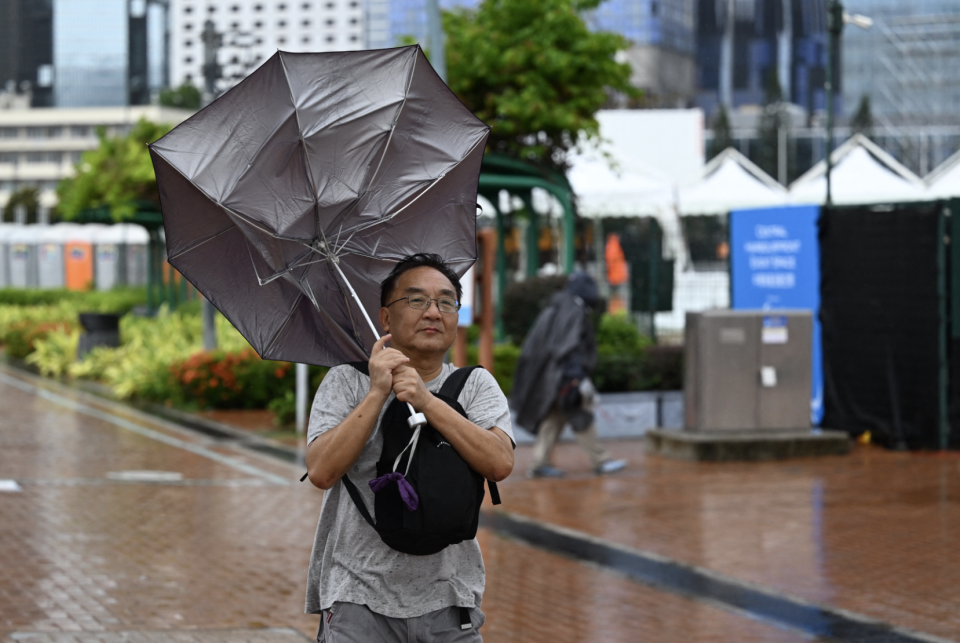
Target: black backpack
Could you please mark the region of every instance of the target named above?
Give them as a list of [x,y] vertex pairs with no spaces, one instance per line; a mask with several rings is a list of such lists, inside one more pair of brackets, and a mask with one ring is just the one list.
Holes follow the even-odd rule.
[[[395,471],[406,474],[405,479],[418,498],[416,509],[411,511],[401,496],[399,484],[386,483],[375,494],[376,523],[372,518],[356,486],[345,474],[342,480],[351,498],[363,517],[377,532],[383,542],[395,550],[412,555],[428,555],[436,553],[450,545],[475,538],[477,532],[480,508],[484,495],[484,478],[472,469],[436,429],[428,424],[422,427],[416,445],[411,445],[412,431],[406,423],[410,413],[406,404],[394,399],[384,414],[380,427],[383,438],[383,448],[376,469],[378,479]],[[459,369],[450,375],[436,395],[463,416],[468,417],[457,399],[471,373],[477,366]],[[501,504],[496,482],[488,481],[493,504]],[[367,362],[350,364],[364,374],[368,374]]]

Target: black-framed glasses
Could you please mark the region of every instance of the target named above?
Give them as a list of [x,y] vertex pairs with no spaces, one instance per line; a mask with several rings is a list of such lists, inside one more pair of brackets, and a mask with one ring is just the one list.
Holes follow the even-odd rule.
[[414,295],[400,298],[386,305],[386,308],[402,300],[407,300],[409,306],[414,309],[419,310],[427,310],[433,301],[437,302],[437,307],[440,312],[451,314],[459,311],[461,304],[452,298],[443,297],[434,299],[419,295]]

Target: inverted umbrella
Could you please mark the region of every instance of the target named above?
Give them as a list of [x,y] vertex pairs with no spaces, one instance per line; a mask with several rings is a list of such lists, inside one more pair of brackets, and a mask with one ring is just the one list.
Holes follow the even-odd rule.
[[234,88],[150,146],[160,194],[169,261],[240,331],[262,358],[330,366],[367,358],[378,332],[366,311],[379,309],[379,285],[399,259],[417,252],[438,252],[460,276],[476,261],[476,195],[480,165],[489,128],[464,107],[436,74],[418,46],[382,50],[304,54],[278,52]]

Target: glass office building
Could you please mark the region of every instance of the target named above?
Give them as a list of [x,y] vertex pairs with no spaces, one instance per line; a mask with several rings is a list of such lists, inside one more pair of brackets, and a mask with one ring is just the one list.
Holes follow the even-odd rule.
[[[367,0],[365,6],[369,23],[367,34],[367,48],[393,47],[400,45],[405,38],[410,37],[428,47],[427,36],[428,29],[427,20],[427,0]],[[438,4],[443,11],[459,7],[474,8],[478,5],[480,0],[439,0]]]
[[636,45],[653,45],[690,55],[695,54],[695,0],[606,0],[588,15],[588,22],[594,29],[619,33]]
[[53,99],[56,107],[118,106],[148,104],[153,93],[164,86],[166,78],[166,3],[143,0],[54,0],[52,26],[53,74]]
[[127,104],[128,32],[127,0],[55,0],[53,16],[54,90],[56,107],[122,106]]
[[960,102],[960,3],[956,0],[845,0],[844,5],[848,12],[866,15],[875,21],[870,29],[864,30],[848,25],[843,32],[842,59],[844,79],[843,93],[847,115],[854,111],[864,95],[869,97],[875,122],[881,126],[892,127],[960,124],[957,106]]
[[49,107],[53,105],[52,90],[52,49],[51,38],[52,0],[0,0],[0,88],[6,89],[11,83],[15,90],[22,93],[31,92],[31,107]]
[[[764,105],[773,79],[777,80],[785,100],[802,106],[811,114],[825,109],[824,81],[827,59],[826,0],[698,0],[697,43],[698,103],[712,118],[721,102],[733,108],[743,105]],[[837,83],[842,87],[842,77],[838,74]]]

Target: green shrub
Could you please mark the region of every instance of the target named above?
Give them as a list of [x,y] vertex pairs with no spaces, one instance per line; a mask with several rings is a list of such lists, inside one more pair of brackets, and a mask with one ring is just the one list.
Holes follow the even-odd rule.
[[59,376],[67,372],[69,368],[76,360],[80,334],[80,329],[60,326],[55,330],[46,334],[43,338],[35,342],[34,350],[25,356],[25,361],[36,366],[44,376]]
[[659,390],[678,390],[683,388],[684,356],[684,347],[679,345],[661,346],[650,346],[645,352],[643,362],[649,381],[649,388]]
[[645,390],[651,385],[643,360],[645,352],[651,344],[650,340],[640,333],[632,319],[625,314],[603,314],[596,332],[598,351],[597,364],[592,377],[594,384],[600,392],[628,391]]
[[51,321],[45,322],[30,320],[22,320],[13,324],[7,329],[3,339],[9,356],[19,359],[24,359],[35,350],[36,344],[46,338],[50,333],[58,331],[68,334],[72,331],[72,324],[67,321]]
[[632,319],[624,313],[604,314],[601,318],[595,333],[599,353],[627,355],[639,355],[652,344],[651,340],[640,332]]
[[[520,347],[510,343],[494,344],[494,376],[498,384],[505,395],[509,395],[512,387],[516,365],[520,355]],[[479,347],[474,344],[468,344],[467,361],[471,366],[479,363]]]
[[142,287],[119,287],[109,291],[95,291],[85,292],[60,289],[49,290],[29,289],[0,289],[0,307],[9,306],[31,307],[40,306],[54,306],[65,305],[75,311],[125,314],[135,307],[146,303],[146,289]]
[[267,408],[274,413],[274,424],[278,427],[282,428],[291,426],[295,423],[296,415],[296,398],[294,390],[288,389],[282,395],[275,398],[268,403]]

